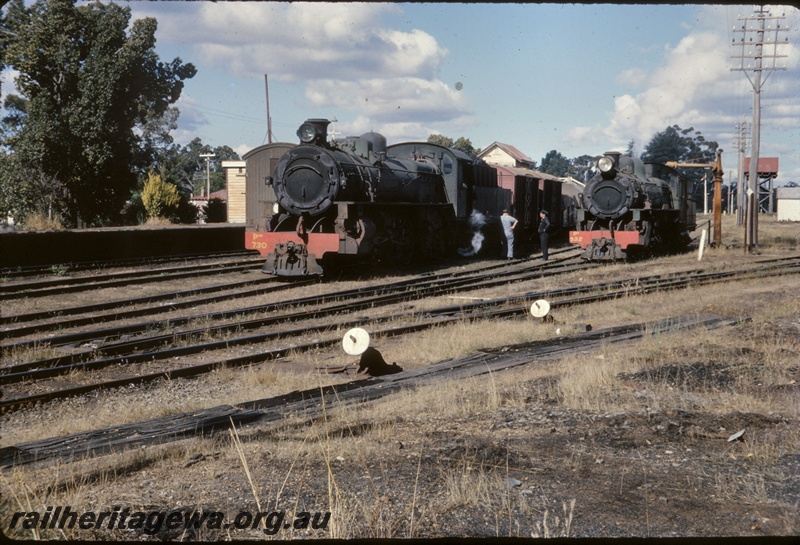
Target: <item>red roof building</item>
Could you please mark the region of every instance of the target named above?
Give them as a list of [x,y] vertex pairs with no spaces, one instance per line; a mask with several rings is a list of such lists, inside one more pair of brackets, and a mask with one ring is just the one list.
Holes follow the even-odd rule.
[[478,157],[488,163],[498,165],[515,168],[531,169],[535,169],[535,161],[530,158],[513,146],[498,142],[494,142],[481,151]]

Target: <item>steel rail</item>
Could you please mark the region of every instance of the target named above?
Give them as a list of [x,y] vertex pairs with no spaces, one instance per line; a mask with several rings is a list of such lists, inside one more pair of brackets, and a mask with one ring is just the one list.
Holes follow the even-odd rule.
[[[107,350],[103,349],[104,355],[123,354],[116,357],[90,361],[82,361],[83,354],[55,358],[11,366],[0,369],[0,384],[11,384],[29,380],[39,380],[65,374],[74,370],[95,370],[114,365],[141,363],[156,360],[172,358],[242,345],[253,344],[311,333],[323,332],[349,325],[363,325],[364,318],[345,322],[340,322],[333,326],[327,325],[300,328],[175,348],[170,348],[136,354],[135,351],[154,348],[176,338],[175,334],[146,339],[147,343],[140,341],[120,343]],[[312,311],[280,316],[214,328],[214,334],[236,330],[258,327],[291,321],[295,322],[333,314],[342,315],[366,308],[373,308],[382,304],[409,301],[408,293],[398,295],[386,295],[365,300],[357,304],[350,302]],[[372,322],[379,323],[420,314],[412,312],[372,318]],[[193,336],[206,334],[208,330],[192,330],[181,335],[178,339],[187,339]],[[430,296],[424,289],[412,292],[414,299]],[[453,312],[450,306],[443,309],[434,309],[435,313],[443,315]]]
[[54,269],[66,267],[71,272],[102,269],[136,267],[159,264],[239,257],[254,256],[254,250],[232,250],[206,253],[180,254],[160,257],[156,256],[141,258],[136,258],[75,262],[54,263],[42,265],[10,267],[0,267],[0,278],[11,279],[37,276],[47,276],[53,274]]
[[[468,282],[477,277],[492,277],[496,274],[485,270],[478,274],[466,271],[436,275],[428,275],[372,287],[350,289],[321,295],[304,297],[273,303],[224,311],[220,311],[170,319],[118,326],[87,332],[68,333],[43,339],[31,340],[2,345],[2,349],[28,349],[45,344],[52,346],[59,346],[100,339],[109,339],[164,328],[170,328],[184,325],[193,321],[216,321],[239,317],[246,314],[274,312],[282,308],[315,305],[348,298],[380,293],[404,292],[436,282],[444,282],[451,278],[451,283]],[[547,268],[552,270],[572,257],[553,259]],[[495,265],[487,269],[496,270],[499,266]],[[58,323],[66,327],[67,321]],[[164,307],[156,307],[163,313]],[[507,274],[518,274],[512,270]]]
[[[332,346],[342,342],[337,338],[286,347],[251,355],[132,377],[17,398],[0,402],[0,411],[15,410],[26,405],[79,395],[96,390],[149,382],[161,379],[188,378],[207,373],[219,368],[247,366],[277,359],[291,352],[303,352]],[[431,321],[408,326],[394,327],[373,332],[377,336],[393,336],[406,334],[465,320],[504,318],[527,315],[527,307],[496,308],[479,312],[472,312],[488,306],[503,307],[513,300],[521,300],[516,297],[430,310],[423,312],[408,312],[405,316],[416,316],[427,315]],[[733,278],[738,276],[729,272],[706,274],[689,278],[675,279],[655,285],[626,286],[615,292],[601,293],[573,297],[551,303],[551,308],[583,304],[641,293],[680,288]],[[364,319],[297,330],[296,334],[325,331],[364,324]],[[114,360],[102,360],[74,366],[74,368],[86,369],[116,364],[131,358],[118,358]],[[366,321],[373,323],[395,320],[403,316],[394,315]],[[217,342],[220,348],[232,346],[232,340]],[[263,342],[250,336],[246,343]],[[800,272],[800,266],[794,265],[792,272]],[[755,272],[764,277],[765,271],[761,270]],[[584,288],[596,290],[598,286],[588,286]],[[528,300],[541,294],[529,294]],[[264,340],[270,335],[281,335],[273,333],[262,336]],[[238,342],[246,341],[240,338]]]
[[[101,351],[105,356],[117,355],[118,357],[84,362],[85,354],[66,356],[11,366],[0,369],[0,384],[10,384],[32,379],[36,380],[61,375],[75,369],[98,369],[112,365],[141,363],[158,359],[165,359],[246,344],[252,344],[314,332],[328,331],[330,326],[307,327],[177,348],[164,349],[136,354],[133,352],[156,348],[171,340],[184,340],[211,332],[217,334],[286,322],[317,318],[329,314],[345,314],[366,308],[409,300],[408,293],[397,296],[384,296],[368,299],[356,304],[351,302],[315,310],[215,327],[211,330],[203,329],[116,344]],[[686,286],[690,282],[697,285],[734,277],[741,278],[746,275],[764,276],[764,269],[741,269],[733,271],[711,272],[691,271],[691,279],[685,278],[681,272],[670,275],[655,275],[566,288],[453,306],[430,310],[428,314],[441,316],[462,313],[468,310],[511,304],[524,300],[560,297],[585,293],[600,292],[599,298],[570,299],[565,304],[575,304],[647,292],[653,289],[672,289]],[[373,322],[383,322],[400,317],[417,316],[418,312],[413,312],[373,318]],[[770,270],[779,275],[784,268],[796,268],[800,263],[777,264]],[[419,291],[413,293],[412,298],[421,298],[442,293]],[[361,319],[352,323],[357,325],[363,323]]]
[[13,284],[0,284],[0,292],[5,299],[29,297],[39,297],[127,285],[134,283],[145,283],[192,277],[197,276],[199,272],[218,274],[260,268],[263,260],[248,259],[229,263],[220,263],[161,269],[131,271],[110,274],[101,276],[89,276]]
[[[37,314],[59,319],[55,322],[38,324],[0,330],[0,339],[18,338],[36,333],[73,328],[96,323],[102,323],[140,317],[236,299],[257,296],[278,291],[283,291],[315,283],[316,280],[301,281],[294,284],[277,284],[273,277],[264,277],[242,282],[218,285],[133,299],[72,308],[66,310],[80,314],[94,313],[92,315],[79,318],[65,319],[59,316],[60,311],[47,311],[25,315],[24,319]],[[179,301],[178,299],[236,289],[253,285],[270,284],[269,286],[202,298]],[[123,305],[135,306],[135,305],[156,303],[162,301],[167,302],[158,305],[124,311],[98,314],[100,310],[116,309]],[[3,320],[13,320],[18,317],[8,317]]]
[[[276,282],[276,277],[267,277],[238,283],[226,284],[131,299],[118,300],[109,302],[25,314],[0,317],[0,324],[11,324],[56,318],[57,322],[7,329],[0,332],[0,339],[22,337],[33,333],[86,325],[91,323],[112,321],[161,313],[166,309],[178,309],[192,306],[215,303],[226,298],[214,297],[194,300],[185,304],[163,305],[132,311],[96,315],[100,311],[133,305],[144,304],[186,297],[259,283]],[[446,273],[427,273],[418,278],[442,278],[467,274],[463,271]],[[300,287],[318,282],[318,279],[297,280],[285,284],[285,289]],[[244,292],[235,296],[238,298],[263,294],[261,289]],[[79,314],[94,313],[91,318],[64,320],[64,316],[81,315]],[[503,262],[479,269],[485,271],[511,266]],[[393,285],[417,281],[412,279],[388,284]],[[556,255],[573,249],[554,251]]]
[[[96,331],[61,335],[47,340],[51,345],[61,345],[94,340],[116,338],[124,335],[152,330],[156,326],[176,327],[197,320],[207,320],[239,317],[243,314],[259,312],[275,312],[281,309],[318,304],[350,298],[345,302],[321,309],[284,314],[181,332],[175,332],[107,345],[93,352],[108,355],[131,354],[138,351],[152,349],[177,340],[186,340],[198,335],[216,335],[233,331],[253,329],[283,322],[317,318],[329,314],[344,314],[371,307],[391,304],[449,292],[456,289],[469,289],[468,284],[475,281],[473,277],[417,281],[408,280],[372,288],[364,288],[248,308],[172,319],[166,322],[150,322]],[[84,360],[88,352],[74,354],[0,368],[0,384],[3,376],[22,371],[66,365]],[[534,272],[515,272],[511,281],[519,281],[522,273],[525,279],[539,277],[562,272],[557,266],[550,269],[539,269]],[[479,287],[495,284],[506,284],[509,280],[500,280],[494,275],[481,274],[483,282],[474,286]],[[2,348],[30,348],[43,341],[25,341]],[[362,296],[360,301],[353,301],[354,296]],[[487,276],[493,280],[486,281]]]

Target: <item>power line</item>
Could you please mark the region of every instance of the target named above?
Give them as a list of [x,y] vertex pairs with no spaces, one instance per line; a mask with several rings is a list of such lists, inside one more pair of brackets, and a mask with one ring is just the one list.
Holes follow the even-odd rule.
[[[213,115],[237,121],[242,121],[255,124],[264,125],[266,121],[254,117],[250,117],[234,113],[216,109],[205,106],[196,106],[188,104],[182,104],[177,108],[190,110],[209,115]],[[273,123],[280,126],[291,127],[294,125],[285,123]]]
[[264,124],[264,120],[258,120],[252,117],[248,117],[242,115],[215,109],[203,106],[204,107],[199,107],[192,105],[182,104],[178,107],[185,109],[209,115],[226,118],[231,120],[240,121],[262,125]]

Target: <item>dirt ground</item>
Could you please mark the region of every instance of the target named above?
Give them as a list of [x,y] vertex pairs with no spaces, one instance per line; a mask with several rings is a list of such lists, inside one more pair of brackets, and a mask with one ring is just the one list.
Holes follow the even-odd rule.
[[[131,540],[206,540],[334,538],[575,537],[799,536],[800,528],[800,318],[795,278],[749,284],[741,288],[745,298],[757,298],[768,309],[752,323],[706,332],[687,332],[654,341],[636,342],[571,356],[565,360],[532,361],[528,366],[475,378],[420,387],[362,406],[334,407],[313,421],[288,415],[286,423],[243,426],[235,431],[71,463],[14,468],[0,477],[0,525],[13,537]],[[9,529],[12,514],[68,505],[78,511],[224,513],[225,524],[194,529],[140,528],[40,530]],[[687,290],[665,296],[655,307],[671,305],[705,314],[738,308]],[[230,522],[242,511],[285,514],[263,520],[263,525],[241,529]],[[641,308],[641,301],[615,303],[635,321],[644,321],[658,314]],[[210,379],[169,385],[185,396],[198,395]],[[569,369],[596,370],[599,375],[579,395],[571,388],[586,380]],[[573,315],[596,324],[610,306],[582,309]],[[331,512],[321,528],[303,527],[304,513],[323,515]]]
[[[32,511],[53,504],[108,511],[116,506],[144,512],[169,510],[223,512],[228,522],[240,511],[285,512],[289,522],[297,512],[333,513],[326,529],[281,529],[274,538],[335,537],[560,537],[796,536],[800,531],[800,459],[797,418],[771,412],[687,410],[693,396],[724,395],[758,379],[752,352],[734,346],[742,331],[718,333],[729,357],[713,366],[687,361],[618,376],[624,399],[639,401],[639,409],[614,411],[575,410],[565,406],[557,384],[558,361],[545,363],[538,373],[511,372],[489,388],[484,378],[453,392],[454,386],[432,386],[363,408],[334,410],[317,422],[291,421],[283,426],[245,426],[238,430],[241,452],[235,446],[232,434],[177,443],[55,468],[11,472],[3,478],[19,498],[28,485]],[[265,530],[226,528],[155,532],[154,536],[137,529],[47,534],[41,537],[180,540],[263,539]],[[431,410],[413,411],[414,404],[433,404],[436,396],[472,396],[496,388],[498,400],[440,416]],[[764,386],[762,390],[781,405],[797,403],[800,366],[795,365],[780,385]],[[680,389],[684,408],[651,408],[651,388]],[[775,325],[800,339],[800,316]],[[62,489],[36,491],[35,481]]]

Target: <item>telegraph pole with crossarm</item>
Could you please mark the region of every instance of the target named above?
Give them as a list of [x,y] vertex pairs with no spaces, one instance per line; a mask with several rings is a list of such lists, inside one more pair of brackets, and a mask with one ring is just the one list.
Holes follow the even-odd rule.
[[[740,59],[739,67],[733,66],[731,70],[744,71],[754,90],[751,150],[745,211],[746,218],[744,251],[758,253],[757,233],[758,229],[758,165],[760,142],[761,89],[773,70],[785,70],[787,66],[777,67],[777,59],[788,57],[778,54],[778,46],[788,44],[788,36],[785,42],[779,42],[779,33],[789,29],[781,26],[781,22],[785,19],[785,15],[773,16],[762,7],[755,9],[753,17],[739,17],[740,27],[734,27],[733,32],[742,34],[741,39],[733,38],[733,46],[740,48],[740,55],[732,55],[732,59]],[[753,71],[753,78],[750,77],[749,71]],[[762,72],[767,73],[762,80]]]

